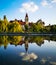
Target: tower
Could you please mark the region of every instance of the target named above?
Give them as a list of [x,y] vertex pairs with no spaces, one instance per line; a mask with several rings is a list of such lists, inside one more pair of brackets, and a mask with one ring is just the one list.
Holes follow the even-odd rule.
[[28,23],[29,18],[28,20],[28,14],[26,12],[25,21],[27,25]]
[[6,15],[5,14],[3,19],[6,19]]

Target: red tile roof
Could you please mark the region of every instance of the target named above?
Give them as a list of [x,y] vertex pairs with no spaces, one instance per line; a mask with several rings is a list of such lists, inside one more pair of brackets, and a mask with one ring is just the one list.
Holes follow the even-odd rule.
[[18,20],[18,23],[22,25],[25,25],[27,23],[22,21],[23,20]]
[[[27,23],[21,20],[16,20],[18,23],[22,25],[25,25]],[[15,21],[15,20],[12,20],[10,21],[11,23]],[[33,25],[31,24],[33,23],[29,23],[29,26]]]

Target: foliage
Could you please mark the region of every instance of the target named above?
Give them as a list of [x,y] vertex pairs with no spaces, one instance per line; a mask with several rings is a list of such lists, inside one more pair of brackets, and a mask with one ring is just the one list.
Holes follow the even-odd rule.
[[22,40],[22,36],[9,36],[8,41],[9,39],[9,42],[15,45],[20,44],[18,43]]
[[31,28],[30,26],[30,31],[33,32],[38,32],[38,33],[43,31],[44,25],[41,24],[43,23],[37,23],[39,24],[35,23],[32,23]]
[[25,27],[25,32],[28,32],[28,25],[26,23],[24,27]]
[[4,32],[8,32],[8,29],[7,24],[8,26],[8,21],[5,15],[4,16],[4,21],[3,19],[4,28]]
[[[18,20],[14,20],[13,22],[9,22],[6,17],[5,15],[3,20],[0,19],[0,33],[3,32],[22,32],[20,33],[25,32],[30,32],[34,33],[32,32],[36,33],[34,32],[41,33],[56,33],[56,25],[52,25],[44,26],[46,24],[40,19],[35,23],[31,23],[31,25],[27,24],[24,24],[24,26],[19,23]],[[21,23],[22,23],[22,22],[21,21]]]
[[14,23],[10,23],[6,26],[8,26],[8,32],[23,32],[23,29],[21,25],[16,21],[12,22]]
[[8,36],[0,36],[0,46],[4,45],[4,49],[6,49],[8,44]]

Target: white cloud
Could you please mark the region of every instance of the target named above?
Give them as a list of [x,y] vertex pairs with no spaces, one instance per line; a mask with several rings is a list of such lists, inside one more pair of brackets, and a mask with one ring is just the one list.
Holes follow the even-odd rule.
[[48,4],[47,0],[44,0],[41,2],[42,6],[47,6]]
[[51,0],[47,1],[49,0],[42,0],[41,5],[45,7],[52,8],[53,6],[51,2],[53,1]]
[[21,54],[20,52],[20,56],[22,56],[22,60],[25,61],[32,61],[38,59],[38,56],[34,53],[30,53],[30,54],[22,52]]
[[38,5],[37,5],[33,2],[25,2],[27,3],[23,3],[21,9],[20,7],[20,12],[35,12],[39,9]]
[[56,0],[52,0],[51,3],[56,3]]
[[47,60],[46,58],[43,58],[40,60],[42,64],[45,64]]
[[51,65],[56,65],[56,62],[50,62]]

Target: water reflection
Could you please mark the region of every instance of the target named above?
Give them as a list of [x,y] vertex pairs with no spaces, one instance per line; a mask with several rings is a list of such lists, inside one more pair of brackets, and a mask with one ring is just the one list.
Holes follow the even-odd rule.
[[34,53],[29,53],[31,54],[27,53],[22,53],[24,52],[20,53],[20,56],[22,56],[22,60],[25,61],[31,61],[32,63],[32,61],[37,59],[39,57]]
[[8,36],[0,36],[0,47],[3,46],[4,46],[4,49],[6,49],[8,45]]
[[25,53],[23,52],[20,53],[20,56],[22,56],[22,60],[25,61],[31,61],[32,63],[32,61],[37,59],[39,57],[34,53],[28,53],[28,49],[29,45],[28,46],[29,40],[29,38],[27,37],[24,38],[25,42],[24,43],[26,53],[25,51]]
[[51,65],[56,65],[56,62],[52,62],[54,61],[50,62]]
[[47,61],[47,59],[45,58],[43,58],[39,61],[43,64],[45,64]]
[[[4,53],[6,55],[5,57],[5,59],[6,57],[9,57],[10,59],[12,59],[11,62],[15,62],[13,64],[10,64],[10,65],[20,65],[20,63],[19,62],[22,62],[22,64],[21,65],[23,65],[23,63],[24,61],[32,62],[33,63],[32,65],[37,65],[38,64],[38,65],[56,65],[56,46],[55,46],[55,43],[56,43],[56,37],[55,36],[54,37],[48,37],[48,36],[44,37],[43,36],[38,36],[36,37],[35,35],[34,37],[31,36],[30,37],[27,37],[27,36],[26,37],[25,36],[23,37],[23,36],[0,36],[0,58],[1,58],[0,60],[3,58],[4,58]],[[1,64],[1,63],[4,63],[1,60],[0,63],[1,65],[5,65],[5,64]],[[6,59],[5,60],[3,59],[4,61],[7,61],[8,60],[9,63],[9,59],[6,60]],[[7,53],[7,56],[6,53],[3,51],[6,50]],[[6,62],[7,63],[7,65],[9,65],[8,63]],[[51,41],[52,41],[52,44],[51,44]],[[4,47],[4,50],[3,50],[3,47]],[[28,65],[27,62],[26,65]],[[10,55],[12,53],[12,55]],[[20,61],[18,62],[18,60]],[[31,65],[31,63],[29,65]],[[13,57],[13,58],[10,58]],[[45,40],[47,40],[45,41]],[[14,49],[12,50],[12,49]],[[16,49],[16,51],[15,50]],[[15,57],[17,57],[15,58]],[[48,42],[47,42],[48,41]],[[54,43],[55,42],[55,43]],[[3,52],[3,53],[2,52]],[[14,58],[14,59],[13,59]],[[17,59],[16,59],[17,58]],[[17,64],[16,63],[17,63]]]
[[35,43],[39,46],[42,46],[40,45],[44,44],[44,40],[48,40],[49,42],[52,41],[56,41],[56,37],[55,36],[53,37],[47,37],[49,36],[44,37],[42,36],[43,37],[39,36],[35,37],[37,36],[33,37],[29,37],[25,36],[27,37],[17,36],[0,36],[0,47],[3,46],[4,46],[4,49],[6,49],[8,45],[8,44],[15,45],[15,46],[25,44],[26,52],[28,48],[28,44],[31,43]]

